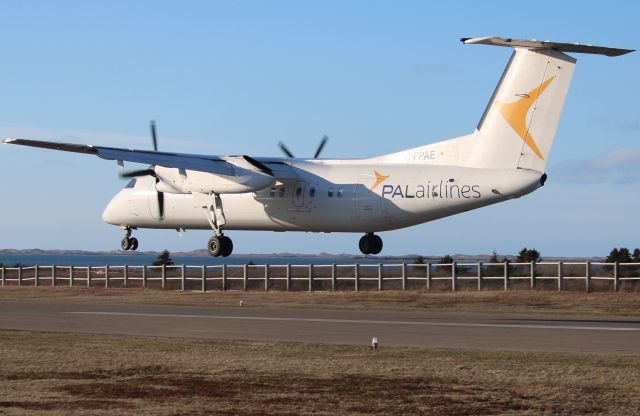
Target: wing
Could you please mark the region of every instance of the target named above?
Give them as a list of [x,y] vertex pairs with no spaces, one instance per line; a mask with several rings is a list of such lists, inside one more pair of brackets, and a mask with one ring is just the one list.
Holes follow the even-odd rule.
[[[6,144],[12,144],[78,153],[91,154],[107,160],[115,160],[163,166],[163,167],[185,169],[229,176],[235,175],[235,171],[232,165],[227,161],[215,156],[187,154],[153,151],[140,150],[62,143],[10,138],[2,142]],[[243,157],[250,163],[265,173],[266,166],[257,166],[251,161],[263,165],[251,158]]]

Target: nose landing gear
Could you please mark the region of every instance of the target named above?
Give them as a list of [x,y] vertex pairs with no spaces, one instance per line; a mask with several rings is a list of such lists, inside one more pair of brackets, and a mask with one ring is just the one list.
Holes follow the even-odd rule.
[[137,238],[133,237],[131,237],[131,229],[127,227],[125,236],[121,241],[121,249],[127,251],[127,250],[136,251],[137,249],[139,244]]
[[359,248],[362,253],[366,255],[371,254],[377,255],[381,252],[383,247],[383,243],[381,237],[372,233],[367,233],[360,239],[359,244]]
[[233,242],[229,237],[222,235],[218,236],[214,236],[209,239],[207,247],[210,255],[216,257],[220,256],[225,257],[229,256],[233,250]]

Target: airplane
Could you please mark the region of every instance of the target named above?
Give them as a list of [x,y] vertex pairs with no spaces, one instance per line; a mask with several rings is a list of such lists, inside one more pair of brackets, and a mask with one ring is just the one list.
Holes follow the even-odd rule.
[[186,230],[191,229],[211,229],[214,233],[206,245],[211,256],[230,256],[234,244],[224,231],[243,230],[365,233],[359,240],[359,249],[365,255],[381,253],[383,246],[382,238],[374,233],[412,226],[523,196],[543,186],[548,178],[545,169],[576,62],[567,52],[619,56],[634,50],[587,45],[495,37],[461,38],[463,44],[511,47],[514,51],[476,128],[471,134],[373,158],[363,159],[318,159],[327,139],[323,139],[314,158],[295,158],[284,144],[279,144],[287,157],[220,156],[174,153],[158,151],[155,123],[151,124],[153,150],[140,150],[9,138],[3,143],[94,155],[106,160],[115,160],[121,168],[125,162],[148,164],[149,168],[121,173],[121,177],[132,179],[108,204],[102,215],[103,221],[120,227],[125,234],[121,242],[122,250],[136,250],[139,243],[131,231],[142,228]]

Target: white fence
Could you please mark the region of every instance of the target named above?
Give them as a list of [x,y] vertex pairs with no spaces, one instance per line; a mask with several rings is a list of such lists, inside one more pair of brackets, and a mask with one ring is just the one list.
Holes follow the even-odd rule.
[[570,290],[637,290],[635,282],[640,280],[640,263],[609,263],[587,262],[478,263],[423,264],[395,263],[368,264],[246,265],[233,265],[111,266],[56,266],[0,267],[1,286],[44,286],[129,287],[152,287],[181,290],[304,290],[308,291],[327,290],[452,290],[500,290],[535,289]]

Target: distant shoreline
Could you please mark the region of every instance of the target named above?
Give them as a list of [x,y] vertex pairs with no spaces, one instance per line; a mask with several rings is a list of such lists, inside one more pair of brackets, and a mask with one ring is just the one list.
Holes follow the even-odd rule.
[[[234,256],[246,258],[263,258],[267,257],[286,258],[312,258],[325,259],[329,258],[350,259],[356,260],[362,259],[399,260],[414,259],[420,256],[426,261],[434,262],[439,261],[442,256],[431,256],[416,254],[397,255],[367,256],[359,254],[337,253],[338,254],[324,253],[305,254],[284,252],[286,253],[266,253],[260,254],[254,253],[240,254],[242,253],[234,254]],[[37,249],[0,249],[0,255],[45,255],[58,256],[62,255],[83,256],[157,256],[161,251],[145,251],[135,252],[118,250],[104,251],[72,250],[49,250]],[[453,254],[452,257],[458,261],[487,261],[491,258],[491,254]],[[605,257],[565,257],[553,256],[545,257],[544,255],[542,261],[583,261],[587,259],[594,261],[602,261]],[[207,251],[201,249],[183,252],[171,252],[171,256],[180,257],[208,257]],[[498,258],[506,258],[511,261],[515,260],[516,255],[508,255],[498,254]]]

